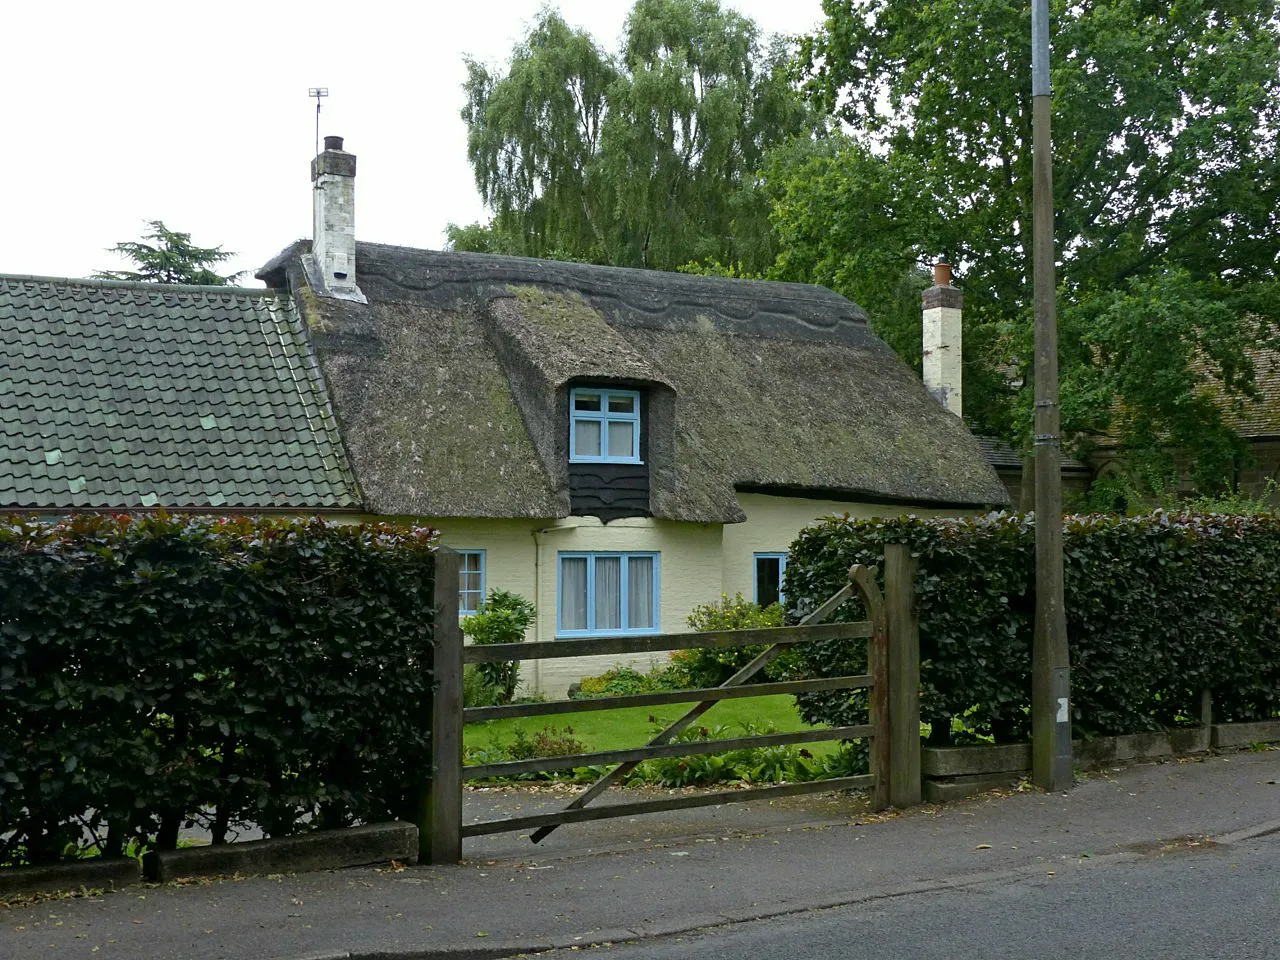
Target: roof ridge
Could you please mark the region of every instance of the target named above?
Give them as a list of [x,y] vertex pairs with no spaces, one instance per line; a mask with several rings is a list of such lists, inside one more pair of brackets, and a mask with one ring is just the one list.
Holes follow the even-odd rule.
[[32,283],[75,285],[110,289],[140,290],[145,292],[203,296],[218,295],[251,296],[278,299],[289,296],[287,291],[272,287],[253,288],[234,286],[179,284],[167,284],[139,281],[126,281],[92,278],[84,278],[0,273],[0,282],[9,281]]
[[[463,258],[474,257],[502,263],[543,266],[589,274],[596,271],[603,273],[618,271],[641,276],[653,281],[675,278],[687,283],[726,288],[736,286],[740,289],[750,286],[768,289],[770,297],[793,302],[823,302],[836,298],[847,302],[860,311],[860,306],[836,291],[821,284],[808,282],[724,276],[663,270],[652,268],[587,263],[579,261],[563,261],[536,257],[412,247],[371,241],[358,241],[357,247],[370,247],[413,254]],[[368,272],[380,275],[366,267]]]

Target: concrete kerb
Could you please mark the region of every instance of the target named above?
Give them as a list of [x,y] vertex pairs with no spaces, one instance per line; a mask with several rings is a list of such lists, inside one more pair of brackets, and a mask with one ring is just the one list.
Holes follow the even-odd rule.
[[86,889],[114,890],[138,883],[140,879],[138,862],[131,858],[107,860],[98,859],[36,867],[22,867],[0,870],[0,896],[45,894]]
[[[1215,724],[1211,727],[1195,727],[1073,741],[1075,765],[1081,771],[1092,771],[1115,765],[1153,761],[1205,754],[1212,750],[1223,749],[1229,752],[1254,744],[1280,741],[1280,720],[1251,723]],[[955,747],[922,747],[923,800],[933,803],[950,802],[993,789],[999,789],[1030,775],[1030,744],[983,744]]]
[[296,872],[353,867],[395,860],[414,862],[418,852],[418,828],[413,824],[396,821],[278,838],[147,853],[143,859],[143,873],[148,881],[162,882],[182,877],[220,876]]

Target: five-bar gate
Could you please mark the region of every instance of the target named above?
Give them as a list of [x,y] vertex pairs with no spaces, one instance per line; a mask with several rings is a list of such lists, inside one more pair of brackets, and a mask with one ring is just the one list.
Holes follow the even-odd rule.
[[[435,692],[432,705],[433,774],[420,821],[423,861],[446,863],[460,860],[462,838],[529,829],[535,843],[563,824],[714,804],[870,787],[874,808],[913,805],[920,800],[918,674],[918,636],[912,610],[914,564],[905,547],[890,545],[886,550],[885,593],[878,588],[873,569],[857,565],[850,569],[848,583],[794,627],[600,638],[464,647],[457,627],[456,597],[440,590],[435,649]],[[767,648],[719,687],[563,701],[462,708],[462,672],[465,663],[634,654],[682,649],[760,645]],[[646,759],[714,753],[748,747],[861,738],[870,739],[870,774],[589,807],[592,801]],[[504,718],[542,716],[693,702],[694,707],[640,748],[462,766],[462,733],[465,722]],[[867,688],[870,723],[706,741],[672,742],[674,738],[722,699]],[[552,813],[462,824],[462,777],[482,778],[617,764],[563,809]],[[798,643],[865,638],[868,644],[867,674],[778,682],[749,683],[767,664]],[[868,619],[856,622],[825,622],[840,606],[854,596],[860,597]],[[456,582],[457,556],[444,551],[438,558],[437,583]]]

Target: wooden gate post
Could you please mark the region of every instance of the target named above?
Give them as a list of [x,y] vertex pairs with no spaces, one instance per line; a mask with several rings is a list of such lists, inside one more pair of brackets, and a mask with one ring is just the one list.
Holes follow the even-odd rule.
[[876,583],[874,569],[861,565],[855,565],[849,569],[849,579],[859,588],[864,607],[872,629],[867,646],[868,673],[871,678],[869,702],[869,723],[872,730],[869,758],[869,769],[873,779],[871,799],[872,809],[878,811],[891,806],[890,780],[892,740],[890,733],[888,637],[888,625],[883,594]]
[[433,596],[435,608],[433,635],[433,692],[430,703],[432,769],[430,781],[419,822],[419,861],[434,864],[457,863],[461,858],[463,733],[463,639],[459,624],[458,596],[460,572],[460,556],[452,550],[442,549],[436,554]]
[[888,625],[888,647],[890,754],[889,792],[891,805],[900,808],[918,805],[922,798],[919,687],[920,678],[919,633],[914,604],[914,587],[918,563],[904,544],[887,544],[885,548],[885,602]]

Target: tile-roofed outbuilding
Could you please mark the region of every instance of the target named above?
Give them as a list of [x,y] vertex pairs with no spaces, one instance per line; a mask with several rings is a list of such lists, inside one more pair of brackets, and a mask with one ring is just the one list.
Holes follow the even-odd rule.
[[276,291],[0,275],[0,509],[54,511],[94,509],[335,510],[358,508],[360,501],[328,402],[293,301]]

